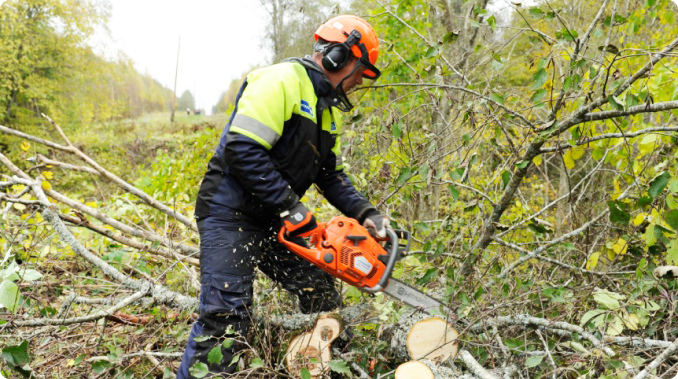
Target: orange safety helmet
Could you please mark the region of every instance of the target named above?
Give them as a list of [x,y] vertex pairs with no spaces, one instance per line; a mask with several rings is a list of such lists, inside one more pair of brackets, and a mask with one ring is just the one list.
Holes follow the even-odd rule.
[[375,66],[378,58],[379,50],[379,44],[377,36],[372,27],[364,20],[356,16],[350,15],[341,15],[332,18],[321,25],[314,34],[315,42],[320,38],[326,41],[341,44],[347,41],[354,30],[360,33],[360,37],[359,42],[350,46],[351,51],[356,58],[363,58],[363,53],[360,44],[364,45],[368,55],[365,60],[369,62],[367,69],[362,73],[365,78],[376,79],[380,76],[380,72]]

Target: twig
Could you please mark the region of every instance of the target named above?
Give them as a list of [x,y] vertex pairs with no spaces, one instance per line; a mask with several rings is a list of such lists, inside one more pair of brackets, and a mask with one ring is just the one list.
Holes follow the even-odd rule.
[[678,339],[676,339],[667,349],[658,356],[645,368],[632,378],[635,379],[642,379],[648,375],[651,371],[655,369],[663,362],[669,357],[673,355],[674,353],[678,351]]

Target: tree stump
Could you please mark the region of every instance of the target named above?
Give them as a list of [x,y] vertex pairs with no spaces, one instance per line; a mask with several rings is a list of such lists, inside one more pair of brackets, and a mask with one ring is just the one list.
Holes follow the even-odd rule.
[[339,335],[342,329],[342,324],[338,315],[332,314],[327,314],[318,319],[313,329],[296,337],[291,341],[286,353],[286,361],[289,372],[293,375],[298,376],[303,367],[308,369],[312,377],[316,377],[329,370],[329,363],[332,359],[331,350],[331,344]]
[[416,361],[411,361],[403,364],[399,366],[396,370],[394,379],[434,379],[434,375],[432,371],[423,363]]
[[450,358],[455,359],[458,349],[458,341],[457,343],[458,332],[446,321],[438,317],[433,317],[416,322],[411,328],[407,337],[407,348],[412,359],[417,360],[424,358],[438,362],[443,362]]

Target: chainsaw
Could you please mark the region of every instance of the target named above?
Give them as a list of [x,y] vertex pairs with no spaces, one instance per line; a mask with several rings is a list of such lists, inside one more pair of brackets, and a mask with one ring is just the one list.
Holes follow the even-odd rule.
[[278,240],[290,250],[335,277],[363,291],[371,293],[382,292],[408,305],[432,315],[444,315],[452,319],[456,319],[453,312],[446,308],[443,303],[402,282],[390,277],[395,265],[409,250],[411,235],[408,231],[386,229],[387,237],[383,246],[369,234],[368,230],[354,219],[346,217],[334,217],[327,223],[318,223],[318,228],[301,236],[308,237],[311,248],[297,244],[287,239],[287,232],[284,226],[278,233]]

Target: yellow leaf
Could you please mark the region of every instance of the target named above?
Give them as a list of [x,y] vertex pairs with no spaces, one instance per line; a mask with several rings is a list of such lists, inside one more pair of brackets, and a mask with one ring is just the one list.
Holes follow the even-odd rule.
[[614,254],[622,255],[626,253],[628,246],[628,245],[627,241],[621,238],[620,237],[614,245],[613,244],[612,250],[616,253]]
[[14,209],[21,211],[23,211],[27,208],[26,207],[24,204],[19,203],[14,203],[13,205]]
[[28,151],[30,149],[31,145],[27,141],[23,141],[20,146],[20,148],[24,151]]
[[615,259],[616,255],[614,251],[612,250],[607,250],[607,258],[611,261],[613,261]]
[[45,179],[49,180],[53,179],[53,173],[49,171],[44,171],[42,174]]
[[46,191],[48,191],[52,189],[52,187],[50,183],[46,181],[42,181],[42,189]]
[[96,208],[97,207],[97,203],[95,202],[89,202],[85,203],[85,205],[92,208]]
[[572,157],[572,152],[571,154],[572,149],[571,149],[567,151],[566,152],[563,157],[564,163],[567,169],[573,169],[574,167],[574,160]]
[[69,359],[67,363],[67,366],[71,366],[75,365],[75,361],[73,359]]
[[600,254],[600,252],[594,252],[589,258],[587,262],[586,267],[587,270],[591,270],[597,266],[598,261]]
[[644,213],[640,213],[632,221],[634,226],[638,226],[639,225],[643,222],[645,221],[646,214]]
[[637,330],[639,326],[640,322],[640,321],[639,317],[634,313],[628,314],[627,315],[625,311],[622,319],[626,327],[631,330]]
[[657,146],[656,146],[659,142],[657,134],[648,134],[643,137],[639,143],[639,151],[644,155],[649,153],[655,150]]
[[541,155],[534,157],[533,160],[532,160],[535,165],[536,166],[537,166],[541,165],[542,161],[542,159]]
[[571,149],[571,153],[572,159],[576,161],[582,157],[585,151],[585,148],[580,146],[580,147],[573,148]]

